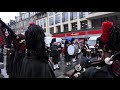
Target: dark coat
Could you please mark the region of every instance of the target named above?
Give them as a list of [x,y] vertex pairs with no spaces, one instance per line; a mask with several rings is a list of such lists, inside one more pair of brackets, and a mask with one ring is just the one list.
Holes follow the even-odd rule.
[[57,48],[60,48],[60,50],[58,50],[58,61],[60,61],[61,60],[60,55],[62,51],[62,49],[61,44],[57,46],[59,47]]
[[12,76],[13,67],[13,63],[15,52],[15,51],[11,49],[12,50],[8,50],[7,53],[6,58],[7,56],[6,61],[6,66],[7,76],[8,74],[10,79]]
[[70,62],[71,60],[71,58],[69,54],[68,53],[67,48],[69,47],[64,47],[65,51],[64,49],[65,61],[66,62]]
[[94,67],[89,67],[91,68],[86,69],[86,71],[81,73],[79,76],[79,78],[116,78],[112,71],[112,70],[111,66],[106,65],[102,67],[100,68],[102,69],[98,69]]
[[20,78],[55,78],[55,75],[53,71],[48,62],[45,62],[41,61],[34,56],[26,56],[23,60],[22,66],[20,74]]
[[15,54],[15,55],[13,63],[13,67],[12,78],[18,78],[20,74],[22,63],[25,56],[25,52],[23,52],[19,50],[20,51],[16,51]]
[[57,64],[59,61],[59,57],[58,46],[56,45],[52,45],[51,47],[51,51],[52,61],[55,63],[53,64]]

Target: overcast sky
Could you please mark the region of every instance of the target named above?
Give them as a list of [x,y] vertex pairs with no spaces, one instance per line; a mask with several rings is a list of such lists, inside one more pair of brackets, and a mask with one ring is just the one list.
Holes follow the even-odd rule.
[[2,20],[6,23],[9,23],[10,18],[11,20],[15,20],[15,16],[19,16],[19,12],[0,12],[0,16],[1,20]]

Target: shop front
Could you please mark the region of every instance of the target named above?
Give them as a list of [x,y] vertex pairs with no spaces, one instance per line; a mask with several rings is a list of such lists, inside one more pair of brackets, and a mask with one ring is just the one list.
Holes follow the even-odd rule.
[[63,39],[68,38],[74,38],[78,39],[82,38],[80,39],[84,38],[88,38],[92,36],[100,36],[101,34],[101,29],[94,29],[92,30],[80,31],[81,30],[74,32],[70,32],[58,34],[53,34],[52,37],[58,37]]

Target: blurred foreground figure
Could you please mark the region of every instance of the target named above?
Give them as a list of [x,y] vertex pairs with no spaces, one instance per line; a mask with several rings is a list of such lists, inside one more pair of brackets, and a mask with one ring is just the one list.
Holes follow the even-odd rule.
[[40,26],[33,24],[31,24],[28,28],[28,29],[25,33],[25,40],[26,44],[27,54],[24,59],[22,63],[21,71],[20,74],[20,78],[55,78],[55,75],[51,66],[50,65],[49,58],[46,52],[45,47],[45,40],[44,42],[45,35],[43,31],[44,31]]
[[119,25],[115,25],[111,22],[107,21],[109,22],[103,22],[102,25],[102,31],[101,42],[99,42],[103,44],[101,44],[102,46],[102,56],[103,62],[105,62],[104,66],[100,67],[102,68],[91,67],[87,69],[79,75],[79,78],[119,78],[120,76],[120,52],[119,54],[120,50],[120,27]]
[[15,54],[13,63],[13,67],[12,78],[18,78],[20,74],[22,62],[26,54],[25,40],[25,36],[21,34],[18,34],[17,37],[17,39],[19,39],[19,41],[17,40],[13,41],[15,42]]
[[[7,43],[5,43],[7,51],[6,65],[7,75],[9,75],[9,78],[14,78],[14,71],[17,71],[17,74],[19,74],[20,70],[17,68],[13,66],[21,66],[20,62],[22,61],[20,60],[24,60],[23,59],[24,54],[23,56],[24,53],[22,52],[20,57],[20,52],[19,51],[23,49],[21,48],[20,47],[24,46],[22,45],[23,43],[21,38],[22,37],[18,35],[18,36],[13,32],[11,28],[9,28],[1,19],[0,21],[1,25],[3,30],[4,30],[4,36],[1,37],[1,39],[3,42],[2,38],[5,38],[5,42]],[[17,61],[19,63],[15,63],[15,64],[13,63]],[[19,47],[19,50],[18,48]],[[2,51],[3,53],[3,50]]]

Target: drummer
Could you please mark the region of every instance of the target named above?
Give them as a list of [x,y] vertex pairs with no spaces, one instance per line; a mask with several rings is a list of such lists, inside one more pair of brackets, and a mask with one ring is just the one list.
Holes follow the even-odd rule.
[[89,49],[89,47],[87,43],[87,39],[84,39],[82,47],[82,52],[84,57],[86,57],[87,53],[87,49]]
[[71,61],[70,56],[68,53],[67,49],[69,45],[69,41],[67,40],[66,39],[64,47],[63,52],[65,56],[64,59],[65,57],[65,61],[67,66],[72,64],[69,62]]
[[[76,52],[75,52],[75,54],[71,56],[71,58],[73,62],[76,62]],[[76,47],[76,45],[75,45],[75,39],[74,38],[71,39],[71,45],[75,46]],[[77,51],[75,50],[75,51]]]

